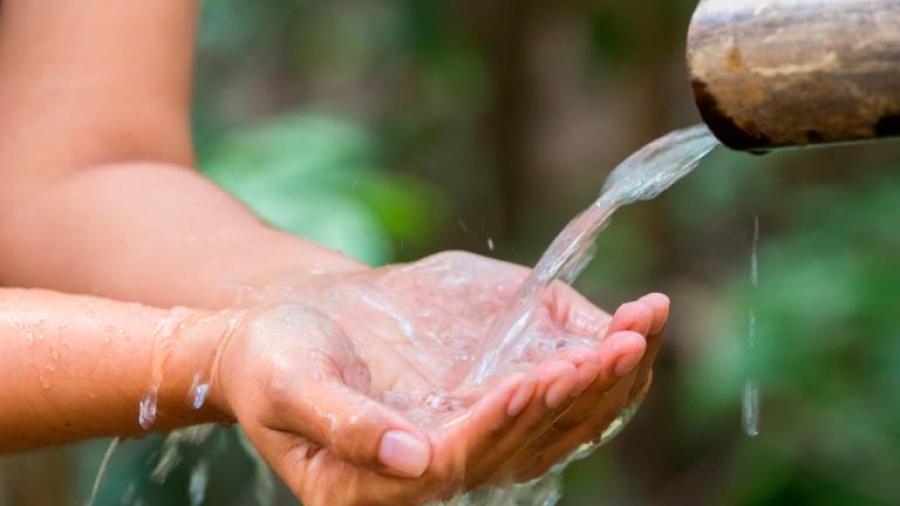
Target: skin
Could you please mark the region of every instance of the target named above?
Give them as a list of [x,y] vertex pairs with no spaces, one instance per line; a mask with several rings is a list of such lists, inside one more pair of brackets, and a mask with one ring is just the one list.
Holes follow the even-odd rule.
[[[655,347],[668,312],[668,299],[657,294],[624,306],[613,319],[564,285],[556,285],[540,300],[534,327],[556,327],[589,338],[587,344],[556,353],[536,355],[518,371],[501,375],[485,385],[473,385],[455,357],[457,346],[423,337],[432,329],[463,338],[466,349],[477,349],[491,324],[512,301],[529,271],[522,267],[465,253],[448,251],[412,264],[388,266],[358,273],[321,276],[298,283],[292,280],[273,286],[261,298],[278,304],[276,320],[315,329],[302,334],[317,336],[315,354],[327,356],[325,371],[315,364],[290,362],[290,349],[271,353],[273,337],[281,332],[263,328],[256,333],[260,343],[243,342],[238,353],[228,346],[222,368],[248,371],[235,375],[239,397],[258,403],[259,391],[268,389],[270,399],[296,398],[297,405],[310,401],[307,392],[319,389],[320,378],[331,378],[337,385],[355,384],[369,396],[342,399],[340,409],[372,415],[366,422],[346,423],[348,416],[318,416],[320,404],[293,409],[288,401],[279,402],[273,413],[289,415],[283,425],[264,419],[237,418],[267,460],[297,495],[311,504],[410,504],[448,496],[486,483],[502,483],[541,474],[584,442],[595,440],[617,415],[646,391],[635,383],[651,330]],[[439,388],[468,401],[461,415],[412,425],[396,425],[398,418],[370,402],[384,392],[427,392]],[[400,428],[429,441],[432,462],[424,472],[397,473],[377,466],[378,447],[372,433],[384,433],[387,427]],[[285,383],[266,377],[261,385],[246,382],[263,359],[273,361],[266,369],[283,372]],[[341,394],[327,389],[322,398],[338,398]],[[320,434],[313,445],[305,434]],[[404,323],[415,330],[403,331]]]
[[[0,374],[0,403],[4,408],[0,417],[0,452],[15,452],[37,447],[108,435],[136,436],[143,432],[137,423],[138,403],[150,387],[156,328],[169,312],[160,309],[84,296],[67,295],[44,290],[0,289],[0,354],[18,359],[5,361]],[[199,356],[214,354],[224,325],[211,319],[200,325],[202,317],[211,316],[208,312],[191,312],[194,323],[189,332],[183,332],[177,346],[166,362],[156,427],[166,429],[208,421],[228,421],[211,403],[200,410],[190,410],[187,396]]]
[[[470,255],[444,254],[436,258],[453,273],[481,272],[459,287],[447,289],[446,277],[433,275],[435,256],[412,265],[372,269],[325,248],[268,227],[243,206],[194,171],[189,125],[190,81],[196,2],[181,0],[64,2],[52,9],[28,0],[5,0],[0,17],[0,225],[0,284],[95,296],[64,295],[44,290],[0,289],[0,351],[26,357],[1,370],[0,409],[0,451],[14,451],[95,436],[140,434],[136,405],[150,387],[159,341],[157,327],[174,316],[162,307],[189,306],[177,316],[185,322],[163,363],[157,430],[204,422],[239,422],[262,455],[305,504],[413,504],[485,484],[536,477],[581,444],[595,439],[626,406],[644,394],[669,307],[664,295],[650,295],[621,307],[612,318],[563,285],[552,287],[541,302],[542,322],[594,340],[532,361],[478,388],[453,375],[452,357],[439,347],[426,350],[431,367],[414,368],[413,346],[391,314],[348,294],[362,286],[406,311],[430,306],[435,317],[418,327],[437,330],[438,322],[457,321],[462,341],[478,341],[527,273],[527,269]],[[416,424],[407,413],[378,401],[386,391],[412,392],[426,386],[443,388],[467,401],[452,423]],[[208,372],[213,387],[204,408],[194,411],[186,400],[195,372]],[[246,285],[265,287],[251,305],[231,310]]]
[[[392,266],[332,279],[307,280],[301,291],[292,291],[288,303],[268,294],[269,301],[240,309],[212,312],[200,310],[167,311],[135,304],[36,290],[0,290],[0,352],[26,357],[0,370],[0,405],[20,407],[0,411],[0,451],[15,451],[102,435],[138,436],[137,406],[154,379],[153,365],[163,343],[168,351],[161,363],[159,409],[154,428],[164,430],[197,423],[240,423],[264,457],[305,504],[418,504],[434,498],[445,498],[480,485],[522,479],[522,473],[540,473],[583,442],[594,440],[618,412],[644,392],[633,388],[621,399],[616,392],[631,386],[645,351],[645,338],[636,329],[660,327],[664,321],[652,312],[652,301],[624,305],[612,320],[569,290],[551,290],[543,301],[537,325],[549,324],[580,334],[586,321],[591,328],[610,327],[592,344],[549,355],[532,367],[474,386],[452,374],[445,347],[424,347],[399,336],[395,321],[349,299],[317,308],[322,288],[333,294],[364,285],[393,301],[416,295],[418,308],[434,309],[460,295],[457,291],[482,292],[521,282],[527,269],[467,254],[449,253],[427,259],[417,264]],[[405,412],[380,402],[385,391],[413,392],[441,387],[468,402],[451,418],[437,418],[434,424],[415,424]],[[511,290],[490,307],[466,304],[439,316],[468,321],[475,340],[514,294]],[[422,443],[425,454],[411,469],[408,458],[399,462],[383,459],[384,436],[403,431]],[[467,263],[493,276],[439,291],[430,280],[435,262],[461,272]],[[188,396],[196,373],[212,383],[210,398],[199,410],[192,407]],[[404,284],[421,282],[427,291],[411,294]],[[176,329],[171,336],[158,332],[165,323]],[[372,320],[360,327],[350,312]],[[547,437],[552,427],[570,426],[579,430],[555,431]],[[529,467],[521,469],[521,456],[529,454]],[[570,319],[574,312],[589,313],[589,318]],[[617,397],[617,404],[603,401],[607,396]]]

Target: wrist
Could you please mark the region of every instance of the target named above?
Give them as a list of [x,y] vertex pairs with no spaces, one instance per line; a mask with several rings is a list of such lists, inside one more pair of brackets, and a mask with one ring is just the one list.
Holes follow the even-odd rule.
[[222,388],[217,379],[218,359],[229,338],[238,313],[233,311],[216,312],[192,311],[179,325],[179,334],[172,346],[172,350],[165,362],[165,369],[159,395],[160,414],[172,419],[176,425],[200,423],[230,423],[234,421]]

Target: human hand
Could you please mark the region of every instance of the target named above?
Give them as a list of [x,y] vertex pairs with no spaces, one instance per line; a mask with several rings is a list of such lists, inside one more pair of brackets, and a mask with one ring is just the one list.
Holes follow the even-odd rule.
[[[663,325],[668,301],[658,296],[622,307],[610,324],[610,317],[563,285],[552,287],[541,300],[539,323],[581,336],[580,344],[529,354],[533,364],[501,376],[484,386],[465,381],[490,324],[510,304],[528,269],[463,253],[443,253],[410,265],[391,266],[352,274],[318,276],[272,286],[260,295],[265,309],[251,310],[243,325],[222,349],[218,376],[224,408],[235,416],[264,457],[298,496],[308,504],[384,504],[415,503],[452,495],[478,485],[526,476],[543,462],[554,462],[582,443],[594,440],[621,410],[643,392],[634,381],[649,374],[650,354],[645,358],[645,333]],[[572,430],[559,430],[560,422]]]

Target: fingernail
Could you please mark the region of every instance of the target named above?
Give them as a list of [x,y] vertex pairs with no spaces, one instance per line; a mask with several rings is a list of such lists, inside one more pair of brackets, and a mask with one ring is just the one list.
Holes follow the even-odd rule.
[[507,416],[514,417],[520,414],[524,409],[530,399],[534,385],[531,383],[522,383],[517,388],[517,389],[509,403],[507,410]]
[[639,362],[642,356],[641,354],[631,353],[620,358],[617,362],[614,369],[615,373],[618,377],[623,377],[630,373],[636,366]]
[[422,475],[428,466],[430,459],[430,446],[419,438],[407,432],[393,430],[384,434],[381,440],[378,457],[380,462],[384,465],[404,475],[411,477],[418,477]]
[[550,386],[545,397],[545,404],[549,409],[553,409],[559,406],[568,395],[574,385],[564,379],[560,379]]

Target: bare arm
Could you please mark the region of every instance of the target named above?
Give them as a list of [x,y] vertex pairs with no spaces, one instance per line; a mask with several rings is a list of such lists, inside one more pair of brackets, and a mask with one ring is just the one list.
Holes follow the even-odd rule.
[[[163,429],[195,423],[227,420],[211,403],[196,411],[187,397],[196,373],[210,374],[209,363],[227,326],[226,320],[195,311],[174,314],[160,309],[81,296],[74,296],[39,290],[0,289],[0,356],[7,357],[0,371],[0,406],[0,453],[103,435],[133,435],[143,432],[137,420],[140,399],[151,389],[154,376],[159,377],[158,416],[153,427]],[[172,335],[160,335],[161,323],[186,323]],[[163,353],[157,347],[164,344],[170,353]],[[158,371],[154,374],[154,357],[160,358],[156,363]]]
[[232,303],[237,285],[283,270],[355,270],[363,267],[330,250],[266,227],[252,213],[190,168],[193,162],[189,123],[190,80],[196,0],[144,0],[131,2],[65,1],[51,7],[26,0],[6,0],[0,18],[0,176],[0,283],[94,294],[166,307],[178,304],[218,308]]

